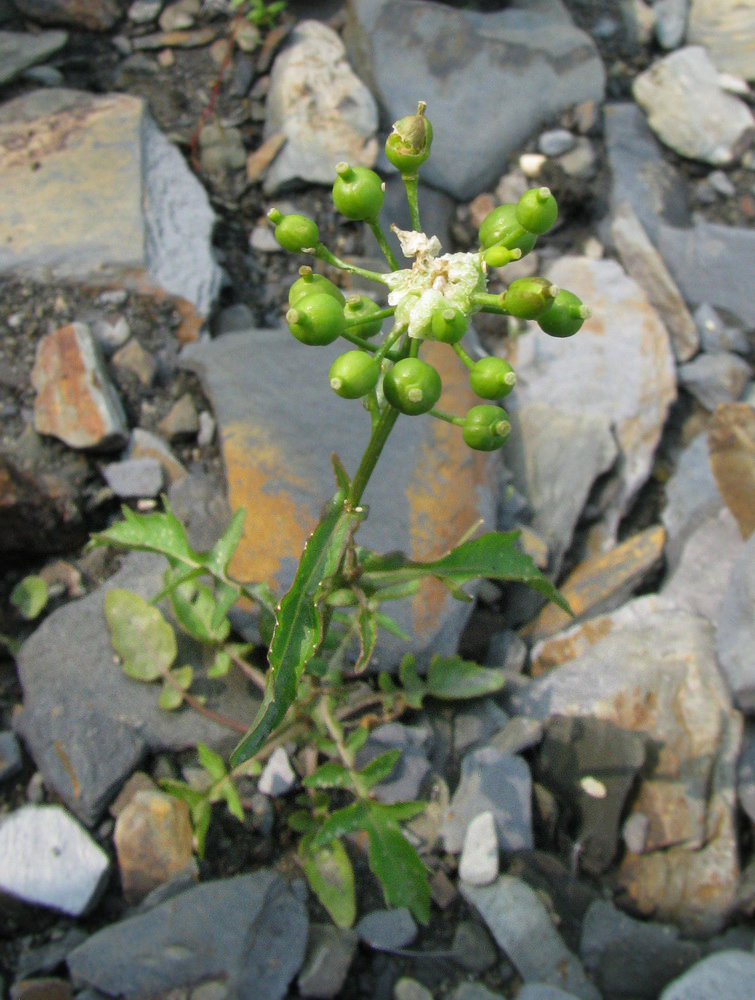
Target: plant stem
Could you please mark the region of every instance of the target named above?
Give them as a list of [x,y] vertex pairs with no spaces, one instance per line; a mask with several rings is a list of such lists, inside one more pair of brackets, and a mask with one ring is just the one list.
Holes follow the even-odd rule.
[[367,221],[392,271],[399,270],[399,265],[383,231],[377,219],[367,220]]
[[469,369],[473,367],[475,363],[471,357],[466,352],[459,343],[451,345],[454,351],[465,366]]
[[471,296],[472,303],[483,311],[499,314],[508,315],[508,311],[503,304],[503,294],[497,295],[490,293],[477,292]]
[[329,264],[334,267],[379,283],[385,283],[385,275],[378,272],[371,271],[348,263],[335,256],[320,242],[311,252],[317,258]]
[[388,405],[375,426],[357,471],[353,479],[345,504],[353,508],[359,506],[362,496],[388,437],[399,415],[399,411]]
[[412,227],[415,232],[422,232],[421,227],[419,214],[418,195],[418,177],[417,173],[410,174],[402,173],[402,179],[404,183],[409,207]]
[[446,412],[437,408],[432,408],[429,412],[430,415],[437,418],[457,426],[464,426],[464,419]]

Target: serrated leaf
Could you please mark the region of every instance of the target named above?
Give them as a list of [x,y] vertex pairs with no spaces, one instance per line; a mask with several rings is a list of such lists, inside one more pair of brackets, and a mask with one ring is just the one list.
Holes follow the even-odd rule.
[[312,773],[303,779],[302,783],[304,787],[313,788],[349,788],[352,784],[352,779],[349,770],[342,765],[334,761],[323,764]]
[[439,559],[425,562],[415,562],[398,553],[391,553],[385,556],[371,556],[365,560],[362,581],[365,586],[383,586],[425,576],[432,576],[449,586],[458,586],[479,578],[495,579],[525,583],[571,614],[568,604],[560,593],[536,566],[532,558],[516,547],[519,531],[504,533],[492,532],[466,542]]
[[367,785],[369,789],[388,778],[394,769],[401,756],[401,748],[395,748],[382,753],[365,766],[359,773],[360,776]]
[[126,506],[122,507],[124,519],[113,524],[104,531],[92,535],[92,544],[109,544],[132,550],[149,551],[163,555],[167,558],[189,566],[200,567],[202,562],[199,554],[194,551],[189,543],[185,528],[180,520],[176,518],[163,496],[165,511],[142,514],[133,511]]
[[165,711],[174,711],[181,707],[183,703],[183,691],[179,688],[172,686],[167,679],[163,683],[158,700],[158,707]]
[[203,769],[209,774],[213,781],[218,781],[227,775],[227,768],[223,758],[204,743],[198,741],[197,746],[197,754],[199,762]]
[[477,698],[500,691],[505,686],[505,678],[501,671],[483,667],[472,661],[463,660],[460,656],[443,656],[436,654],[431,660],[426,676],[427,693],[435,698],[447,700]]
[[407,907],[421,924],[429,923],[430,907],[430,892],[427,872],[416,850],[408,841],[397,824],[378,811],[370,811],[366,826],[369,841],[368,854],[369,866],[381,884],[386,904],[391,907]]
[[329,914],[334,923],[341,928],[352,927],[356,914],[356,900],[354,872],[347,853],[340,841],[335,840],[324,846],[314,847],[312,835],[306,835],[301,841],[299,852],[305,875],[311,888]]
[[115,588],[107,592],[105,599],[105,612],[110,630],[112,645],[121,659],[124,672],[132,678],[147,682],[156,680],[169,670],[177,654],[176,638],[173,630],[163,617],[159,610],[135,593],[123,589]]
[[347,834],[363,829],[368,815],[367,802],[360,800],[345,807],[335,811],[324,821],[315,835],[313,842],[314,846],[322,846]]
[[338,571],[350,539],[364,516],[363,512],[348,511],[341,508],[335,511],[331,509],[320,522],[305,547],[292,587],[281,602],[269,654],[270,665],[264,698],[253,724],[231,755],[232,766],[236,766],[256,753],[270,734],[280,723],[295,700],[299,681],[308,662],[317,653],[325,631],[321,604],[325,596],[323,583]]
[[11,602],[26,620],[32,620],[40,614],[48,602],[48,591],[46,581],[40,576],[31,574],[25,577],[13,588],[10,597]]

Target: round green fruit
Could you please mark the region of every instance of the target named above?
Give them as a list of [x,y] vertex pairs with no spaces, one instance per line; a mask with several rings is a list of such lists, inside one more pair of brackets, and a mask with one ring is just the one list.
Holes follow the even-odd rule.
[[513,204],[503,204],[493,209],[484,219],[479,230],[480,243],[483,249],[501,246],[508,250],[520,250],[523,257],[532,250],[536,242],[536,236],[526,230],[519,222],[516,215],[517,206]]
[[432,334],[432,339],[449,344],[458,343],[465,335],[468,323],[466,316],[456,308],[449,306],[438,310],[432,316],[431,324]]
[[483,358],[476,362],[470,370],[469,377],[470,386],[474,393],[483,399],[496,400],[507,396],[512,390],[516,383],[516,375],[510,364],[503,359],[491,356]]
[[345,353],[337,358],[330,367],[329,378],[331,388],[340,396],[347,399],[358,399],[374,389],[380,374],[380,363],[364,351],[354,350]]
[[288,310],[286,317],[289,328],[294,337],[303,343],[312,346],[320,346],[330,344],[338,338],[346,327],[341,305],[332,295],[325,292],[314,292],[298,300],[296,304]]
[[509,315],[523,319],[535,319],[547,310],[560,290],[547,279],[540,277],[528,277],[514,280],[503,296],[503,307]]
[[317,292],[326,293],[334,297],[342,307],[345,302],[344,295],[334,283],[324,276],[313,272],[309,266],[305,265],[299,269],[300,276],[291,286],[288,297],[290,306],[295,305],[299,300],[308,295]]
[[440,397],[442,388],[440,376],[433,366],[417,358],[406,358],[399,361],[384,375],[383,390],[389,404],[404,414],[417,415],[430,411]]
[[279,210],[271,209],[267,216],[275,225],[275,237],[280,246],[291,252],[298,253],[314,249],[319,244],[319,229],[314,221],[302,215],[294,214],[283,216]]
[[569,291],[561,289],[550,306],[536,319],[542,330],[553,337],[566,338],[576,334],[586,320],[591,314],[590,308],[582,303],[578,297]]
[[531,188],[521,196],[517,204],[515,213],[517,221],[530,233],[541,235],[550,229],[556,221],[558,213],[557,204],[548,187]]
[[462,431],[464,441],[472,449],[480,451],[495,451],[504,444],[510,433],[511,427],[506,411],[499,407],[491,405],[480,405],[471,408],[466,415]]
[[354,294],[347,297],[344,309],[344,314],[347,324],[353,333],[362,338],[370,338],[381,331],[383,318],[370,319],[371,315],[381,312],[380,305],[367,296]]
[[347,218],[354,220],[373,220],[377,218],[384,200],[383,180],[373,171],[363,166],[351,166],[344,161],[336,165],[337,178],[333,186],[332,195],[335,206],[339,212]]

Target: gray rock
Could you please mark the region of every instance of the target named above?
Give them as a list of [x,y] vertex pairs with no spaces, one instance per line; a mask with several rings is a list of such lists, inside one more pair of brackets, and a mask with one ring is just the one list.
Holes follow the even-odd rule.
[[462,883],[460,887],[463,897],[478,910],[488,926],[498,945],[512,962],[525,983],[530,982],[542,983],[564,989],[582,1000],[601,1000],[598,992],[588,979],[575,955],[569,950],[556,930],[546,907],[536,892],[521,879],[504,874],[492,886],[474,887]]
[[602,992],[609,996],[630,996],[639,1000],[655,1000],[664,987],[696,962],[702,956],[702,947],[697,943],[681,940],[678,928],[671,925],[633,919],[606,901],[598,900],[591,905],[585,916],[580,947],[580,954],[586,970],[591,973]]
[[659,60],[634,80],[632,91],[636,101],[647,112],[649,124],[660,140],[683,156],[715,165],[731,164],[747,147],[755,134],[755,120],[746,104],[734,95],[724,92],[719,85],[716,68],[702,46],[687,46]]
[[163,486],[163,471],[158,461],[152,458],[133,458],[105,465],[102,470],[106,482],[116,495],[123,498],[154,497],[160,492]]
[[755,723],[749,720],[745,724],[742,749],[737,766],[737,794],[740,805],[754,824],[755,822]]
[[[613,218],[620,202],[629,202],[651,240],[656,246],[660,222],[679,227],[689,225],[689,202],[686,182],[662,154],[660,145],[650,129],[642,110],[634,102],[605,104],[604,121],[606,145],[612,180],[610,195]],[[672,271],[671,263],[667,260],[667,264]]]
[[[206,194],[177,149],[162,134],[140,100],[123,94],[93,95],[66,89],[43,89],[6,102],[0,112],[0,141],[15,144],[15,153],[0,164],[0,182],[6,195],[0,215],[0,226],[11,235],[0,252],[0,271],[30,273],[44,280],[149,281],[191,302],[202,316],[208,315],[220,286],[221,272],[211,253],[211,231],[215,221]],[[32,148],[25,137],[31,129],[37,138]],[[42,169],[29,170],[31,159],[40,161]],[[120,192],[116,204],[112,191]]]
[[459,863],[459,877],[469,884],[477,886],[488,885],[499,876],[499,856],[498,839],[493,812],[485,811],[474,817],[469,823],[466,830],[463,847]]
[[662,258],[653,245],[629,202],[622,202],[616,207],[611,229],[613,239],[625,269],[641,286],[669,331],[675,357],[678,362],[686,362],[698,352],[700,340],[697,327],[675,283]]
[[[564,257],[547,269],[546,276],[558,286],[569,289],[590,305],[594,313],[575,337],[565,340],[548,336],[532,323],[526,335],[516,338],[509,359],[519,378],[509,408],[513,430],[506,455],[514,472],[514,487],[527,496],[534,511],[532,527],[547,540],[556,554],[565,551],[593,480],[611,465],[618,444],[619,460],[601,501],[605,509],[597,529],[605,548],[613,546],[618,523],[650,471],[668,409],[676,394],[676,375],[668,334],[640,287],[614,260],[594,260],[584,257]],[[562,424],[556,443],[540,422],[544,417]],[[583,432],[569,439],[567,427]],[[584,440],[588,428],[592,439]]]
[[743,354],[747,354],[749,350],[749,343],[746,334],[740,327],[727,325],[713,307],[704,301],[696,310],[694,314],[694,320],[699,332],[702,348],[706,352],[728,351]]
[[522,716],[514,716],[502,730],[491,739],[490,744],[506,753],[520,753],[536,745],[541,741],[543,733],[543,724],[536,720]]
[[351,929],[342,929],[329,924],[310,924],[307,951],[303,965],[297,980],[298,993],[303,997],[321,998],[328,1000],[341,990],[356,950],[359,936]]
[[465,982],[460,984],[450,995],[450,1000],[503,1000],[503,995],[498,992],[493,992],[486,987],[479,983],[469,982]]
[[29,67],[41,62],[65,46],[68,40],[68,33],[60,30],[43,31],[37,34],[2,30],[0,34],[0,85],[12,80]]
[[197,885],[144,912],[99,930],[68,956],[68,966],[76,987],[90,986],[106,994],[132,1000],[159,995],[210,980],[224,980],[226,997],[254,996],[256,1000],[282,1000],[304,959],[308,925],[305,906],[298,900],[275,871],[262,871]]
[[453,715],[453,748],[455,753],[460,755],[485,743],[498,732],[503,729],[508,721],[508,716],[492,698],[483,698],[462,706]]
[[755,269],[755,230],[712,223],[697,219],[691,228],[678,228],[661,222],[657,229],[656,244],[688,304],[695,306],[705,302],[734,316],[746,328],[755,327],[755,298],[750,294],[749,280]]
[[463,759],[460,779],[441,827],[445,851],[458,854],[462,849],[468,824],[480,813],[489,810],[494,814],[500,848],[506,852],[532,848],[533,840],[531,806],[531,779],[527,764],[520,758],[490,746],[469,752]]
[[724,504],[710,466],[706,434],[700,434],[691,441],[678,456],[676,467],[666,485],[666,505],[661,516],[667,534],[665,554],[669,571],[673,572],[680,560],[684,546],[693,531],[711,516],[716,515]]
[[598,164],[596,148],[587,137],[579,137],[572,149],[557,157],[556,164],[570,177],[585,180],[593,178],[597,172]]
[[424,986],[416,980],[407,977],[403,977],[396,982],[393,991],[393,1000],[433,1000],[433,994]]
[[658,1000],[699,1000],[710,997],[719,1000],[749,1000],[752,995],[752,984],[755,978],[755,955],[740,950],[731,950],[716,953],[702,960],[673,982],[663,992]]
[[[515,0],[502,11],[486,14],[418,1],[408,11],[402,0],[350,0],[345,40],[351,60],[378,99],[384,126],[415,111],[418,100],[428,100],[428,115],[434,126],[433,154],[423,170],[424,181],[466,201],[494,185],[508,157],[537,129],[564,109],[585,100],[601,100],[606,75],[590,37],[575,28],[563,4],[557,0]],[[487,102],[484,115],[473,112],[481,104],[480,79],[492,93],[517,93],[517,102]],[[431,101],[440,81],[444,99]]]
[[95,904],[104,886],[110,865],[107,855],[65,809],[57,805],[28,805],[6,815],[0,823],[0,891],[31,904],[43,906],[74,916],[80,916]]
[[543,983],[526,983],[517,996],[517,1000],[576,1000],[575,994]]
[[716,650],[719,664],[738,706],[750,715],[755,714],[755,658],[752,653],[755,648],[755,535],[752,535],[733,564],[729,583],[719,608],[716,623]]
[[492,967],[498,961],[498,953],[495,945],[485,927],[474,921],[466,920],[458,923],[455,928],[451,948],[452,954],[456,962],[469,972],[481,973]]
[[693,360],[681,366],[679,370],[679,383],[695,397],[700,404],[711,412],[721,403],[738,400],[752,372],[750,365],[742,358],[737,355],[726,352],[701,354]]
[[[104,609],[104,594],[114,587],[123,587],[150,599],[162,589],[165,560],[150,554],[134,553],[127,557],[121,569],[100,589],[53,612],[21,647],[17,661],[24,698],[22,711],[14,717],[14,728],[21,735],[46,782],[87,825],[95,823],[123,781],[137,766],[148,749],[185,748],[202,741],[219,748],[234,740],[227,729],[192,712],[167,713],[159,710],[154,687],[128,679],[114,660]],[[244,723],[254,716],[257,703],[250,698],[245,685],[232,674],[222,696],[212,695],[209,704]],[[201,663],[201,652],[181,639],[180,663]]]
[[335,164],[341,161],[370,167],[374,165],[378,148],[375,134],[378,124],[377,106],[368,88],[362,84],[347,62],[344,47],[338,35],[329,26],[313,20],[304,20],[291,32],[289,44],[277,57],[273,65],[266,105],[265,138],[281,132],[286,136],[286,143],[265,174],[264,191],[271,194],[294,182],[333,184]]
[[714,63],[719,70],[752,80],[755,76],[752,55],[752,11],[748,2],[741,0],[691,0],[687,42],[704,45]]
[[397,748],[401,749],[401,755],[388,778],[374,787],[372,791],[378,800],[387,803],[415,800],[419,798],[422,784],[430,771],[430,763],[427,755],[431,748],[432,736],[424,728],[393,722],[384,724],[374,729],[369,738],[357,754],[357,766],[361,768],[378,756],[389,750]]
[[381,950],[401,949],[411,945],[417,934],[417,927],[408,908],[374,910],[363,917],[356,926],[356,931],[360,939],[374,949]]
[[20,772],[22,764],[21,757],[21,750],[17,739],[14,733],[10,731],[2,731],[0,734],[0,783],[14,777]]
[[689,0],[655,0],[653,7],[655,18],[655,35],[662,49],[671,50],[678,48],[684,40],[687,24]]
[[275,749],[266,763],[258,782],[258,790],[268,796],[275,797],[287,794],[297,781],[297,776],[292,767],[284,747],[280,746]]
[[558,157],[574,148],[578,138],[570,131],[567,129],[558,128],[560,129],[551,129],[544,132],[538,137],[538,148],[540,152],[547,156],[554,157]]

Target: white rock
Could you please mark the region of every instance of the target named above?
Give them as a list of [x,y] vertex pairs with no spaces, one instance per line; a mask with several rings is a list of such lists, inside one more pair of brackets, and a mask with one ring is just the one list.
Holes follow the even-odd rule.
[[493,812],[485,811],[473,818],[468,825],[459,865],[459,876],[467,883],[477,886],[488,885],[497,878],[499,871],[499,859],[498,840]]
[[44,806],[28,805],[10,814],[0,826],[0,890],[29,903],[44,906],[75,916],[81,915],[95,902],[109,869],[108,857],[83,828],[65,809],[57,805]]
[[739,75],[749,79],[755,79],[755,60],[753,56],[753,9],[752,0],[691,0],[687,37],[688,43],[704,45],[716,66],[721,70]]
[[284,748],[279,746],[272,753],[258,781],[258,790],[264,794],[275,797],[286,794],[293,786],[298,778],[292,768],[287,754]]

